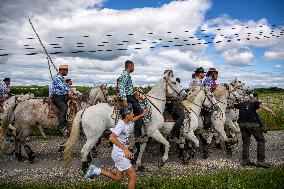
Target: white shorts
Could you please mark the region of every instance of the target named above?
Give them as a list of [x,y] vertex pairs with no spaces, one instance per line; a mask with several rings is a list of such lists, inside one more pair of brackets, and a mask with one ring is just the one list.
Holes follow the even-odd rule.
[[132,165],[129,159],[126,158],[123,152],[121,153],[112,153],[112,158],[115,164],[115,167],[120,171],[124,171],[132,167]]

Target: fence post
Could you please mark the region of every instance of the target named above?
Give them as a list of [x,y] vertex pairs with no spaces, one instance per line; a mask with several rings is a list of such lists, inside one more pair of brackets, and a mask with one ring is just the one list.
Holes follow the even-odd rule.
[[284,112],[284,97],[282,97],[282,109]]

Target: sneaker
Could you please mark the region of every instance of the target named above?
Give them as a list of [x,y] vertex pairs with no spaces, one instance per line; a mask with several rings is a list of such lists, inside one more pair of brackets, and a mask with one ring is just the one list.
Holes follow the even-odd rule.
[[264,162],[258,161],[256,164],[257,167],[266,168],[270,168],[273,167],[269,164]]
[[250,161],[251,160],[243,160],[241,163],[242,166],[256,166],[256,164],[255,163]]
[[85,175],[85,179],[88,180],[94,178],[94,176],[98,176],[100,174],[101,170],[101,169],[97,167],[93,164],[92,163],[89,167],[89,168],[86,173]]

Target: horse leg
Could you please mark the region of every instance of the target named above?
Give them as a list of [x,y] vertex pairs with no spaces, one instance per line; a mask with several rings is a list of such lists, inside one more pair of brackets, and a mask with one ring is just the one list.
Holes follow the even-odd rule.
[[225,142],[229,140],[224,129],[224,125],[222,121],[214,121],[213,123],[214,127],[220,135],[223,141],[225,141]]
[[30,145],[29,147],[26,143],[24,143],[24,147],[28,157],[28,161],[31,163],[33,163],[34,158],[35,160],[35,155],[31,148],[30,149]]
[[89,163],[88,160],[88,156],[93,147],[94,147],[100,136],[101,135],[97,136],[99,135],[95,136],[93,136],[87,137],[87,140],[81,151],[81,156],[82,156],[81,160],[82,164],[82,170],[84,174],[85,174],[88,168]]
[[190,128],[188,132],[185,133],[185,135],[187,139],[192,141],[198,149],[199,145],[199,141],[197,137],[195,136],[194,131]]
[[203,157],[204,159],[208,159],[209,157],[209,146],[206,139],[204,138],[202,134],[199,134],[200,139],[202,143],[203,149]]
[[17,159],[17,160],[21,162],[25,160],[26,159],[22,156],[21,151],[21,142],[19,138],[20,137],[18,133],[17,132],[15,139],[15,156]]
[[143,154],[145,150],[147,143],[147,142],[149,138],[150,137],[146,137],[144,140],[142,145],[141,146],[139,154],[136,162],[137,168],[137,170],[142,172],[143,171],[145,167],[141,164]]
[[159,130],[155,130],[154,132],[150,132],[149,135],[149,137],[151,137],[156,140],[156,141],[161,143],[164,144],[165,148],[165,152],[163,157],[162,158],[162,163],[158,166],[160,167],[164,166],[164,165],[168,159],[168,154],[170,146],[169,142],[166,140],[160,132]]
[[40,132],[44,139],[47,139],[47,137],[43,130],[42,126],[39,124],[38,123],[38,128]]

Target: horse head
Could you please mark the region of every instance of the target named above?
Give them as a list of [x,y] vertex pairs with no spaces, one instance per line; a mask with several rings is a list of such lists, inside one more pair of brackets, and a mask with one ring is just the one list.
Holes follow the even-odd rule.
[[172,70],[167,70],[164,75],[164,79],[166,82],[166,95],[169,97],[174,97],[174,98],[178,97],[183,98],[187,95],[185,91],[182,87],[180,83],[176,81],[176,78],[175,78]]

